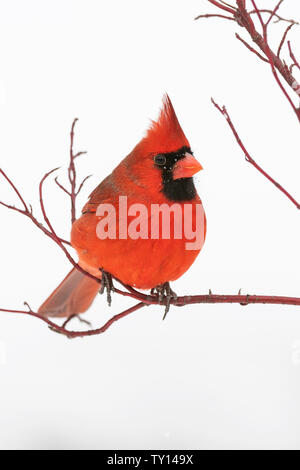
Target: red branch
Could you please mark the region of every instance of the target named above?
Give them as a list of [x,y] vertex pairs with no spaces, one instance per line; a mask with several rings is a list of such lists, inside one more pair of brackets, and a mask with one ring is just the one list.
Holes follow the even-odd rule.
[[277,72],[278,71],[286,81],[294,92],[295,90],[293,86],[295,79],[292,74],[289,67],[283,62],[281,60],[271,49],[268,42],[268,27],[271,20],[281,4],[283,0],[280,1],[270,16],[268,21],[264,23],[262,16],[254,0],[251,0],[253,6],[256,12],[262,28],[263,34],[263,39],[261,36],[252,38],[259,46],[263,50],[269,61],[274,78],[282,92],[290,104],[295,113],[300,123],[300,108],[296,107],[288,93],[282,83]]
[[94,336],[105,332],[112,324],[146,305],[140,302],[134,306],[126,310],[121,313],[114,316],[109,320],[100,328],[94,330],[82,331],[70,331],[63,327],[58,325],[47,318],[39,314],[34,312],[29,308],[29,311],[23,310],[16,310],[0,309],[0,312],[6,312],[15,314],[28,315],[36,318],[42,321],[48,325],[51,330],[62,335],[66,336],[71,339],[78,337]]
[[296,23],[291,23],[286,29],[281,41],[278,48],[277,55],[279,58],[280,56],[280,54],[286,40],[288,34],[291,29],[295,24]]
[[[295,106],[291,98],[279,78],[279,74],[282,76],[294,92],[299,96],[300,94],[300,86],[294,77],[292,73],[293,68],[296,67],[300,70],[299,64],[292,50],[290,41],[287,41],[290,57],[293,62],[289,68],[284,61],[280,60],[280,54],[286,41],[289,32],[296,23],[294,20],[286,20],[277,14],[278,10],[284,0],[281,0],[277,3],[273,10],[259,9],[256,4],[255,0],[251,0],[254,10],[248,12],[246,9],[246,4],[245,0],[236,0],[237,7],[232,13],[232,18],[240,26],[246,29],[254,43],[258,46],[263,53],[263,55],[242,38],[236,32],[236,38],[240,41],[253,53],[263,61],[268,63],[271,67],[274,78],[296,114],[300,122],[300,109]],[[226,119],[239,145],[243,151],[246,159],[252,165],[265,177],[273,184],[299,209],[300,206],[296,199],[281,185],[276,181],[261,167],[254,160],[246,149],[237,132],[225,107],[221,107],[212,100],[213,103]],[[287,21],[291,23],[286,29],[281,40],[276,55],[270,48],[268,40],[268,28],[274,16],[279,21]],[[262,35],[258,32],[252,19],[255,14],[262,28]],[[216,5],[216,2],[209,0],[208,1],[223,11],[223,5]],[[266,22],[263,19],[262,14],[267,12],[269,16]]]
[[[32,206],[30,204],[26,204],[24,199],[16,186],[0,167],[0,173],[5,178],[9,185],[15,193],[23,206],[23,209],[18,208],[0,201],[0,204],[8,209],[15,211],[29,218],[42,232],[56,243],[64,253],[69,261],[73,266],[84,274],[100,283],[99,279],[82,269],[71,256],[65,245],[71,246],[70,242],[65,240],[58,236],[46,213],[43,196],[43,187],[45,180],[58,169],[54,169],[45,174],[39,184],[39,195],[40,205],[43,217],[48,229],[40,222],[38,220],[33,214]],[[74,202],[76,205],[76,198],[79,192],[87,178],[85,178],[81,184],[78,191],[75,194]],[[80,155],[86,152],[78,152],[75,156],[75,158]],[[71,126],[74,131],[74,124],[77,120],[76,118]],[[72,193],[68,193],[70,197]],[[73,140],[70,144],[73,145]],[[76,182],[76,175],[75,180]]]
[[250,155],[245,146],[240,138],[238,133],[231,119],[225,106],[221,107],[212,99],[212,102],[214,105],[226,119],[235,137],[238,144],[241,148],[245,156],[246,161],[252,165],[265,177],[283,193],[299,210],[300,208],[300,204],[292,197],[290,193],[286,190],[276,181],[264,170],[260,167]]
[[235,18],[223,15],[213,14],[202,14],[204,15],[199,15],[194,19],[197,20],[203,18],[220,18],[229,20],[234,21],[235,21]]
[[256,55],[263,61],[268,63],[268,60],[264,57],[257,51],[251,46],[242,38],[236,32],[236,38],[244,44],[250,51]]
[[[299,24],[299,23],[291,19],[288,19],[284,18],[276,13],[274,13],[274,10],[264,9],[259,9],[260,13],[268,13],[272,15],[278,19],[273,22],[275,23],[282,22],[286,22],[294,24]],[[256,11],[254,10],[253,10],[248,13],[251,15],[256,15]]]
[[68,171],[68,177],[70,185],[70,191],[65,188],[55,177],[56,184],[70,197],[71,205],[71,224],[73,224],[76,219],[76,199],[83,187],[85,183],[90,177],[90,176],[85,177],[77,190],[77,178],[75,162],[76,158],[87,153],[87,152],[83,151],[77,152],[75,155],[73,150],[74,144],[74,132],[76,123],[78,120],[78,118],[75,118],[72,124],[70,135],[70,157]]
[[[182,296],[171,300],[171,305],[178,307],[194,304],[238,304],[245,306],[252,304],[266,304],[279,305],[300,306],[300,298],[293,297],[271,296],[241,295],[242,294],[232,295],[220,295],[208,294],[206,295]],[[157,297],[140,293],[134,295],[127,293],[128,296],[141,300],[140,302],[109,319],[101,328],[84,331],[72,331],[67,329],[63,326],[58,325],[46,317],[34,312],[29,307],[29,311],[23,310],[0,309],[0,312],[4,312],[32,316],[46,323],[52,331],[64,335],[71,339],[79,337],[84,337],[98,335],[104,332],[117,321],[142,308],[148,305],[161,305]]]
[[[294,66],[297,67],[300,71],[300,65],[295,56],[292,50],[291,44],[289,40],[288,43],[288,45],[290,56],[293,61],[293,63],[290,68],[291,70]],[[299,86],[298,84],[298,88],[299,90]]]
[[33,214],[32,206],[26,204],[19,191],[9,178],[4,171],[0,167],[0,173],[6,180],[19,199],[22,205],[23,205],[23,209],[18,208],[12,205],[7,204],[1,201],[0,200],[0,205],[1,205],[9,209],[17,212],[27,217],[46,235],[56,242],[58,242],[63,245],[64,244],[71,245],[70,242],[63,239],[57,235],[45,228],[38,220]]
[[[224,18],[233,20],[247,31],[255,45],[262,51],[263,56],[254,48],[250,46],[247,42],[238,35],[236,35],[237,39],[241,41],[248,49],[270,65],[274,78],[296,115],[300,123],[300,107],[295,105],[292,98],[286,90],[281,81],[279,75],[283,78],[293,92],[297,94],[299,99],[299,91],[300,87],[297,86],[297,81],[293,75],[293,68],[297,62],[295,59],[292,66],[288,67],[285,61],[280,59],[280,55],[288,34],[292,26],[299,23],[293,20],[287,20],[278,15],[278,10],[284,0],[279,1],[273,10],[259,9],[256,4],[255,0],[250,0],[254,9],[247,12],[245,0],[236,0],[237,8],[227,8],[224,4],[211,0],[207,1],[222,10],[232,14],[231,18],[227,16]],[[273,18],[277,18],[277,22],[282,21],[287,21],[291,23],[284,33],[278,48],[277,55],[271,48],[268,39],[268,28]],[[261,32],[258,31],[252,19],[253,15],[258,19],[261,27]],[[195,19],[214,17],[213,13],[208,15],[200,15]],[[263,21],[262,13],[268,13],[269,17],[267,21]]]
[[225,4],[225,2],[218,1],[214,0],[209,0],[210,2],[211,3],[224,11],[228,12],[229,13],[234,13],[235,10],[232,8],[228,6],[230,5]]

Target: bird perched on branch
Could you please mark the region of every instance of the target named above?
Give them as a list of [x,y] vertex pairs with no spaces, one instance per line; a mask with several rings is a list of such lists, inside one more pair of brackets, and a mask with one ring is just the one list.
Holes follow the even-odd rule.
[[[153,121],[145,136],[132,151],[92,193],[83,209],[81,217],[72,224],[71,243],[78,253],[79,263],[83,269],[101,280],[100,291],[108,290],[108,299],[112,286],[111,275],[126,284],[141,289],[152,289],[169,308],[170,299],[176,295],[171,289],[169,283],[181,277],[194,262],[204,243],[206,231],[206,221],[205,214],[194,184],[193,175],[203,168],[193,155],[188,141],[180,125],[169,97],[165,95],[158,121]],[[85,312],[90,306],[99,290],[99,282],[91,278],[74,268],[39,309],[39,313],[47,316],[66,317]]]

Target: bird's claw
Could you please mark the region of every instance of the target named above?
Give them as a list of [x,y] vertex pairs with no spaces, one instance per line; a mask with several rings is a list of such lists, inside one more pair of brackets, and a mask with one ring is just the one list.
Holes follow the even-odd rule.
[[103,294],[106,290],[107,298],[107,302],[109,306],[111,306],[112,300],[111,292],[114,292],[115,289],[113,284],[112,277],[109,273],[102,269],[100,269],[101,273],[102,273],[101,286],[99,293],[99,294]]
[[80,317],[80,315],[76,314],[72,314],[74,315],[70,315],[63,324],[62,327],[63,328],[65,328],[68,324],[69,322],[75,318],[77,318],[79,322],[84,324],[88,326],[90,328],[92,328],[92,324],[88,321]]
[[167,282],[152,289],[151,290],[151,295],[157,295],[159,303],[165,305],[165,311],[164,315],[163,320],[167,317],[166,316],[170,309],[171,301],[177,299],[177,295],[171,288],[169,282]]

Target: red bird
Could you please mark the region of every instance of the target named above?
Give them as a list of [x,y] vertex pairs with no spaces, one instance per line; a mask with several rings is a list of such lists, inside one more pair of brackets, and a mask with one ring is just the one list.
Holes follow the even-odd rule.
[[[73,223],[71,237],[71,243],[78,253],[80,266],[87,271],[101,280],[101,290],[110,285],[110,275],[126,284],[141,289],[155,289],[161,297],[166,293],[169,300],[173,294],[168,282],[175,280],[182,276],[194,262],[204,243],[206,231],[206,221],[201,201],[195,188],[192,176],[203,168],[199,162],[194,158],[188,141],[179,123],[170,99],[166,94],[158,120],[152,123],[145,136],[132,151],[93,192],[83,209],[81,217]],[[85,312],[90,306],[99,290],[99,283],[74,268],[39,309],[39,314],[64,317]],[[169,211],[169,237],[167,227],[159,226],[155,235],[151,232],[154,218],[152,207]],[[103,226],[109,227],[112,236],[106,238],[99,234],[99,222],[104,221],[104,213],[110,206],[115,212],[115,217],[106,218]],[[195,239],[199,240],[195,247],[187,248],[192,239],[185,229],[185,222],[190,223]],[[126,198],[128,213],[124,214],[120,201]],[[200,221],[197,215],[199,206],[203,212]],[[159,212],[159,223],[164,216]],[[99,207],[106,209],[99,213]],[[162,224],[167,224],[168,216]],[[180,236],[180,227],[184,233]],[[167,237],[163,232],[167,228]],[[179,217],[175,213],[179,209]],[[130,230],[135,236],[129,235]]]

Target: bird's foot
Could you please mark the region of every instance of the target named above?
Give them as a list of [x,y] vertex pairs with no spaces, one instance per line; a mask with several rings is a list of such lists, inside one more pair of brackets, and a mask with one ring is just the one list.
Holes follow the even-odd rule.
[[112,298],[111,293],[115,291],[115,289],[113,283],[112,277],[109,273],[102,269],[100,269],[102,276],[101,283],[101,287],[99,293],[99,294],[103,294],[106,290],[107,298],[107,302],[109,306],[111,306],[112,300]]
[[157,295],[159,303],[164,304],[165,306],[165,311],[164,315],[163,320],[167,317],[166,316],[170,309],[171,301],[177,299],[177,295],[171,288],[169,282],[167,282],[152,289],[151,290],[151,295]]
[[68,324],[69,322],[75,318],[77,318],[79,322],[84,324],[88,326],[90,328],[92,328],[92,324],[88,321],[80,317],[80,315],[76,314],[72,315],[70,315],[64,323],[63,322],[62,328],[65,328]]

